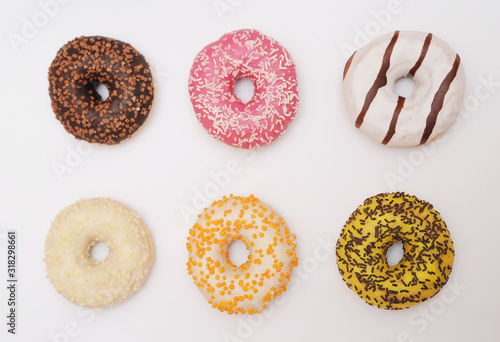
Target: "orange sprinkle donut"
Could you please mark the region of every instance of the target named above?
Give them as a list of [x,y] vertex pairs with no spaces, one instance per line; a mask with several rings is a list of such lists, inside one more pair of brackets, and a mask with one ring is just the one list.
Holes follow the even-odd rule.
[[[78,305],[93,308],[102,308],[115,305],[129,297],[141,288],[148,276],[154,259],[154,249],[150,234],[138,215],[129,208],[114,200],[102,198],[96,198],[87,200],[81,200],[59,212],[51,227],[46,240],[45,251],[45,258],[47,269],[47,277],[58,292],[68,300]],[[103,242],[109,249],[109,253],[106,259],[100,263],[90,258],[90,250],[99,241]]]
[[[189,233],[187,248],[190,254],[187,266],[188,271],[200,291],[213,307],[229,314],[247,313],[251,315],[262,311],[269,302],[286,291],[286,285],[290,280],[290,274],[298,262],[295,251],[296,245],[295,241],[296,236],[291,234],[284,220],[275,210],[252,195],[245,197],[231,195],[215,202],[198,216],[198,220]],[[247,261],[238,267],[228,259],[228,246],[235,239],[241,240],[250,252]]]

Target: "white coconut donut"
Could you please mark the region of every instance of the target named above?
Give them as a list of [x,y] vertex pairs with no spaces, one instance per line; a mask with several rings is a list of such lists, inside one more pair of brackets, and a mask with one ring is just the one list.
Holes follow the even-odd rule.
[[[262,311],[270,301],[286,291],[286,285],[290,280],[290,273],[298,261],[295,252],[296,245],[295,240],[296,236],[291,234],[284,220],[276,211],[253,196],[241,197],[231,195],[215,202],[200,215],[196,224],[190,230],[187,245],[189,253],[188,271],[200,291],[213,307],[229,314],[247,313],[251,315]],[[235,238],[244,242],[250,253],[246,262],[238,267],[228,259],[228,246]]]
[[[150,234],[138,215],[125,205],[110,199],[100,198],[81,200],[59,212],[51,227],[46,240],[45,251],[45,258],[47,270],[47,277],[58,292],[68,300],[80,306],[95,308],[102,308],[112,306],[126,299],[140,289],[148,276],[154,259],[154,249]],[[99,241],[103,242],[109,249],[109,253],[106,259],[100,263],[90,258],[90,250]]]
[[[424,144],[436,138],[450,126],[459,114],[465,89],[464,71],[458,55],[445,42],[429,33],[397,31],[378,38],[354,53],[347,62],[344,70],[343,93],[348,111],[356,126],[377,142],[393,146],[412,146]],[[406,98],[397,95],[394,88],[395,81],[403,77],[412,77],[416,84],[413,96]]]

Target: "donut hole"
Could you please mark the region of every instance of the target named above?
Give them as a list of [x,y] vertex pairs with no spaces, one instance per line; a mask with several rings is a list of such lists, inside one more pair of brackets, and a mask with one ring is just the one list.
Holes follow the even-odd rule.
[[394,88],[395,91],[397,95],[402,97],[404,98],[408,98],[412,97],[416,88],[416,83],[413,78],[414,77],[408,76],[404,76],[395,81]]
[[390,267],[395,265],[398,264],[402,260],[404,252],[404,246],[402,242],[403,241],[398,241],[393,244],[387,249],[386,256],[387,262]]
[[90,256],[94,261],[98,262],[102,262],[106,259],[109,254],[109,247],[104,243],[100,241],[99,241],[92,246],[91,245],[90,252]]
[[105,101],[106,101],[109,96],[109,90],[106,86],[105,84],[101,83],[98,81],[93,81],[92,84],[92,89],[95,96],[100,100],[104,102]]
[[231,263],[237,267],[239,267],[248,261],[250,253],[245,243],[239,239],[235,239],[229,244],[228,249],[228,256]]
[[251,79],[246,77],[243,77],[236,79],[234,86],[233,92],[237,99],[246,104],[247,103],[253,98],[255,91],[255,87]]

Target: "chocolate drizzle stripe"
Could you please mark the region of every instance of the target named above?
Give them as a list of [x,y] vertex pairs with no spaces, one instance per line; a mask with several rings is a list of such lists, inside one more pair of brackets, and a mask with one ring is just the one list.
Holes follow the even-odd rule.
[[[393,114],[390,125],[389,129],[382,143],[382,144],[386,145],[392,138],[395,133],[395,130],[399,116],[404,106],[405,98],[399,96],[396,107]],[[426,55],[432,40],[432,35],[430,32],[426,37],[423,44],[420,55],[417,61],[413,67],[412,67],[408,73],[408,77],[409,76],[413,77],[417,71],[420,67]]]
[[344,80],[347,73],[349,69],[353,58],[356,53],[356,50],[351,56],[346,63],[343,74],[343,80]]
[[418,69],[419,69],[426,55],[432,39],[432,35],[430,32],[426,37],[422,48],[421,53],[419,58],[413,67],[407,74],[413,77]]
[[420,143],[420,145],[425,144],[428,140],[430,136],[437,121],[438,115],[441,110],[442,109],[445,97],[449,89],[451,84],[455,78],[460,64],[460,58],[458,54],[457,54],[452,68],[443,81],[435,95],[431,105],[431,110],[426,120],[426,126],[423,133]]
[[390,61],[391,55],[397,40],[399,36],[399,31],[395,31],[395,32],[390,42],[385,51],[383,58],[382,64],[376,79],[367,94],[365,100],[363,107],[361,111],[356,120],[355,125],[358,129],[362,124],[365,116],[367,112],[379,89],[387,84],[387,76],[386,74],[390,66]]
[[389,129],[383,141],[382,140],[382,144],[386,145],[391,139],[395,133],[396,130],[395,130],[398,119],[401,111],[404,106],[405,100],[405,98],[401,96],[398,97],[397,105],[394,111],[390,124]]

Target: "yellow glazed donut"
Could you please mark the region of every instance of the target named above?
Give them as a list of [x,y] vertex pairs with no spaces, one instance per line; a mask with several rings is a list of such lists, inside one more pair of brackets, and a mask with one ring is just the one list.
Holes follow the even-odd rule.
[[[102,308],[112,306],[126,299],[140,289],[147,278],[154,260],[154,248],[149,231],[136,213],[124,205],[114,200],[102,198],[81,200],[59,212],[53,223],[46,239],[45,252],[45,258],[47,270],[47,277],[58,292],[68,300],[80,306],[95,308]],[[109,253],[106,259],[100,263],[90,258],[90,250],[99,241],[104,243],[109,249]]]
[[[229,314],[247,313],[251,315],[262,311],[269,302],[286,291],[286,285],[290,280],[290,273],[297,264],[295,236],[291,234],[284,220],[275,210],[252,195],[245,197],[231,196],[215,202],[201,213],[196,224],[190,230],[187,245],[189,253],[188,271],[200,291],[213,307]],[[238,267],[228,259],[228,246],[234,239],[240,239],[246,246],[250,253],[247,261]]]
[[[366,199],[363,204],[354,211],[345,225],[336,246],[337,264],[343,279],[351,289],[370,305],[385,309],[405,309],[420,303],[435,295],[446,283],[452,270],[454,255],[453,243],[445,223],[438,212],[427,202],[403,193],[385,193]],[[397,241],[402,241],[404,248],[403,259],[397,264],[389,267],[386,257],[387,249]]]

